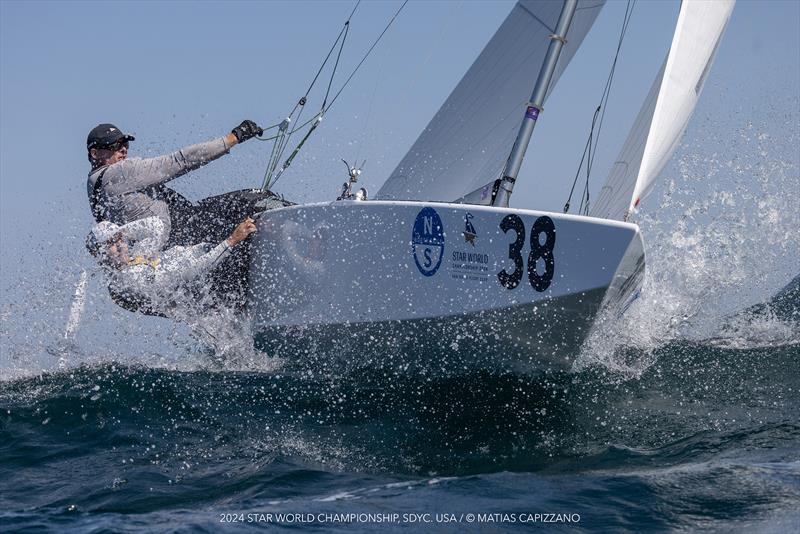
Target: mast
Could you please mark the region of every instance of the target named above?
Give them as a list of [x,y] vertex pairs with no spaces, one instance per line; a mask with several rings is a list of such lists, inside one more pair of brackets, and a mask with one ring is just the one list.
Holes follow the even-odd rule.
[[551,41],[536,83],[517,137],[505,167],[493,206],[508,207],[509,200],[538,116],[542,109],[544,100],[559,58],[561,51],[566,40],[566,35],[576,9],[578,0],[565,0],[554,34],[550,36]]

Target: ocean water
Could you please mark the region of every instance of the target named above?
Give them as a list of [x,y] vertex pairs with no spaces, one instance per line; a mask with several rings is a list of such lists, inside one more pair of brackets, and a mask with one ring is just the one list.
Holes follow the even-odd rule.
[[[112,306],[97,277],[88,272],[85,305],[68,341],[64,339],[65,324],[84,260],[45,261],[22,257],[16,271],[5,270],[0,323],[0,531],[56,532],[209,531],[263,528],[376,531],[399,529],[463,532],[545,529],[595,532],[706,531],[800,532],[800,263],[800,214],[793,191],[799,186],[796,122],[789,121],[794,136],[770,137],[765,126],[747,124],[720,139],[720,151],[688,142],[655,195],[659,202],[639,220],[646,236],[648,264],[642,295],[623,315],[602,317],[568,372],[541,375],[356,373],[341,375],[294,369],[291,363],[252,352],[245,327],[227,320],[190,329],[161,319],[139,317]],[[41,253],[75,259],[81,241],[72,235]],[[382,358],[380,346],[364,359]]]
[[674,341],[649,356],[657,361],[633,380],[596,369],[536,377],[479,374],[448,379],[387,380],[384,376],[319,377],[261,372],[200,371],[186,372],[110,363],[86,366],[0,383],[0,519],[4,530],[52,531],[211,530],[265,526],[370,530],[418,526],[454,531],[557,526],[588,531],[745,530],[788,532],[800,528],[800,344],[741,348]]

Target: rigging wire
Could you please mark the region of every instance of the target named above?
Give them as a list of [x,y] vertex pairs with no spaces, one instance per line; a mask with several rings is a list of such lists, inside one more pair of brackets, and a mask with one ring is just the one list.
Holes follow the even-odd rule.
[[354,160],[354,165],[359,168],[362,168],[365,162],[360,166],[357,164],[364,141],[371,117],[373,106],[381,76],[377,76],[376,79],[372,94],[369,103],[367,112],[364,123],[361,129],[360,138],[357,143],[356,156]]
[[339,48],[336,59],[328,85],[326,91],[321,108],[323,110],[325,109],[330,92],[331,87],[333,82],[336,71],[338,67],[341,56],[349,30],[349,18],[345,25],[345,30],[341,45]]
[[[590,152],[594,128],[598,115],[601,109],[601,105],[596,108],[592,121],[592,124],[587,142],[574,179],[569,195],[568,199],[564,207],[564,213],[568,212],[570,207],[570,203],[580,172],[588,152]],[[581,208],[583,203],[583,198],[582,196]]]
[[587,166],[587,173],[585,187],[584,191],[585,195],[585,215],[588,215],[589,205],[589,178],[596,154],[608,101],[609,98],[619,54],[635,6],[636,0],[628,0],[623,26],[614,59],[609,76],[602,105],[602,110],[593,149],[590,150],[589,160]]
[[586,184],[582,193],[578,213],[581,214],[588,215],[589,199],[589,192],[588,188],[591,169],[591,164],[593,156],[592,151],[592,136],[591,132],[587,143],[588,151],[588,160],[586,170]]
[[348,84],[360,67],[364,62],[378,43],[402,10],[409,1],[405,0],[376,40],[369,49],[342,86],[328,105],[322,112],[309,119],[304,123],[296,127],[293,131],[294,132],[301,129],[310,124],[318,118],[318,115],[323,114],[329,110],[335,101]]
[[[402,4],[394,14],[382,31],[366,52],[359,62],[330,101],[327,101],[344,43],[343,39],[336,61],[321,110],[305,122],[289,130],[288,136],[304,128],[310,124],[311,126],[305,135],[284,163],[279,171],[272,177],[272,171],[268,170],[261,190],[266,190],[275,185],[285,170],[290,166],[292,161],[304,144],[320,123],[323,117],[327,113],[358,71],[388,30],[408,2],[408,0],[404,0]],[[344,25],[349,28],[350,17]],[[347,30],[343,28],[345,39],[347,34]],[[338,38],[334,46],[338,43]],[[330,58],[331,50],[328,55]]]
[[[304,105],[307,98],[327,63],[340,40],[344,34],[345,40],[349,25],[351,20],[362,0],[358,0],[356,4],[345,22],[337,37],[326,56],[303,96],[295,106],[290,114],[291,117],[298,106]],[[339,55],[341,54],[341,46],[340,48]],[[338,63],[338,55],[337,57],[337,65]]]
[[[359,0],[345,22],[336,39],[317,72],[307,90],[304,96],[307,97],[312,89],[330,57],[343,35],[344,35],[346,39],[346,34],[349,28],[350,20],[361,2],[361,0]],[[339,54],[341,54],[341,46],[340,50]],[[337,64],[338,62],[338,55],[337,57]]]
[[[267,190],[276,168],[292,136],[300,128],[290,128],[295,112],[299,109],[296,120],[299,121],[310,93],[338,44],[339,48],[336,62],[329,82],[328,91],[333,80],[338,62],[341,55],[349,28],[350,22],[362,0],[358,0],[332,45],[322,63],[303,96],[298,101],[286,119],[280,123],[280,129],[277,135],[270,138],[258,138],[265,141],[271,140],[275,141],[272,149],[262,185],[262,190]],[[284,167],[289,166],[284,163]],[[325,101],[322,106],[324,109]]]
[[325,110],[326,111],[330,108],[342,92],[347,86],[353,77],[378,43],[379,43],[382,38],[409,0],[404,0],[403,4],[398,9],[378,37],[367,51],[364,56],[352,72],[343,85],[336,94],[328,106]]
[[[342,53],[349,31],[350,20],[361,2],[361,0],[358,0],[352,12],[344,24],[343,28],[332,48],[329,52],[322,66],[315,77],[306,93],[301,101],[301,106],[297,118],[297,122],[300,122],[300,117],[304,108],[302,106],[318,77],[320,73],[330,57],[332,52],[341,37],[341,42],[328,84],[323,102],[320,108],[322,112],[325,108],[332,84],[336,74]],[[295,130],[291,130],[287,136],[285,142],[276,158],[281,159],[291,137]],[[277,160],[274,166],[277,167]]]
[[[320,108],[320,115],[324,112],[330,92],[338,67],[342,53],[349,31],[350,19],[362,0],[358,0],[356,5],[346,21],[337,41],[341,38],[341,43],[337,55],[329,80],[324,99]],[[284,153],[295,130],[291,130],[286,137],[276,157],[270,173],[274,172],[280,159],[282,159]],[[297,122],[299,122],[304,108],[303,106],[307,96],[313,86],[313,81],[311,86],[300,102],[300,110],[297,117]],[[281,172],[291,164],[291,161],[299,149],[293,151],[291,158],[287,159]],[[326,58],[325,64],[330,57],[332,49]],[[300,145],[308,138],[308,134],[303,140]],[[267,188],[273,184],[268,183]],[[312,126],[312,131],[317,126]],[[314,79],[315,82],[319,74]],[[277,182],[278,175],[275,179]]]
[[[591,171],[596,154],[603,122],[619,55],[636,2],[636,0],[628,0],[618,43],[608,77],[598,106],[594,113],[588,139],[568,198],[564,208],[564,213],[568,213],[573,193],[584,162],[586,160],[586,180],[578,212],[588,216],[589,204],[589,183]],[[599,112],[601,111],[596,137],[594,133],[595,126]]]

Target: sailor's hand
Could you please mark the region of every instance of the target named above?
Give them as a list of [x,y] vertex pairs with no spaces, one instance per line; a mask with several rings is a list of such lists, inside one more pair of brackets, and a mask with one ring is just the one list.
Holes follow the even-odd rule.
[[251,234],[257,231],[256,225],[252,219],[249,217],[239,224],[227,240],[229,246],[233,247],[245,239]]
[[263,129],[258,126],[254,121],[248,120],[244,120],[241,124],[234,128],[231,132],[236,138],[237,142],[240,143],[252,138],[258,135],[259,136],[263,134]]

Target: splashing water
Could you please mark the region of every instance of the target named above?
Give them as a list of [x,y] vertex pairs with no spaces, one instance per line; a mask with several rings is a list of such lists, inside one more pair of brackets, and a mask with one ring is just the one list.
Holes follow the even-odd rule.
[[[796,274],[800,244],[800,212],[796,209],[800,180],[796,125],[787,135],[775,136],[767,133],[779,118],[767,115],[760,124],[748,123],[724,139],[704,134],[704,127],[692,137],[703,140],[684,144],[673,164],[665,170],[663,184],[652,196],[660,201],[656,209],[645,207],[639,223],[645,238],[647,267],[641,295],[620,318],[616,312],[607,311],[598,319],[574,368],[578,370],[596,365],[629,378],[638,377],[655,362],[655,349],[678,340],[719,340],[725,338],[740,348],[800,343],[800,323],[768,313],[731,315],[759,300]],[[710,126],[717,130],[720,126],[715,120]]]
[[207,355],[206,361],[215,369],[233,371],[239,370],[246,371],[276,372],[283,368],[285,362],[277,357],[273,357],[256,350],[253,345],[253,335],[250,319],[232,309],[220,307],[209,313],[193,316],[186,322],[191,327],[193,336]]

